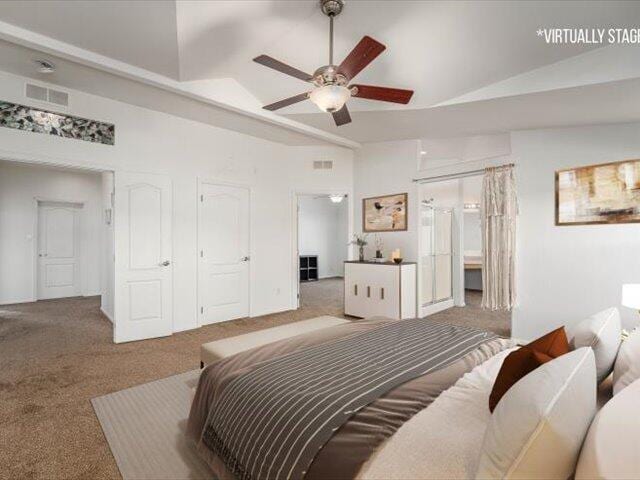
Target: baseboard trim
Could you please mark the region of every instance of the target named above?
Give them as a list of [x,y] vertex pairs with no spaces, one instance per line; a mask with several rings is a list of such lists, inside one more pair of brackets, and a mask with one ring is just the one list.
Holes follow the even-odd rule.
[[101,305],[100,310],[103,314],[104,315],[109,319],[112,324],[114,323],[114,321],[113,319]]
[[38,300],[30,299],[21,299],[17,300],[13,299],[15,300],[4,300],[0,301],[0,306],[4,306],[8,305],[19,304],[32,303]]
[[290,307],[282,307],[284,308],[267,311],[255,313],[254,312],[250,312],[250,314],[248,318],[254,318],[262,316],[291,311],[297,309],[293,309]]

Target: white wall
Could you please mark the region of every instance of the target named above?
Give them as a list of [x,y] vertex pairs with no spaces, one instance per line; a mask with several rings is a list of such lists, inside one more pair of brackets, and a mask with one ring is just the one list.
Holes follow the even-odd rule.
[[636,158],[640,158],[640,124],[615,125],[516,132],[512,134],[512,149],[518,165],[516,170],[520,211],[517,236],[518,246],[516,272],[518,295],[518,305],[513,314],[513,337],[531,339],[563,324],[572,324],[598,311],[611,306],[619,307],[627,327],[638,324],[638,313],[620,306],[621,288],[622,283],[640,283],[640,224],[573,226],[556,227],[554,223],[554,172],[559,169]]
[[478,255],[482,248],[480,217],[479,211],[467,211],[463,212],[464,224],[463,230],[464,234],[464,252],[469,255]]
[[[123,170],[166,174],[171,177],[173,189],[173,313],[174,331],[193,328],[197,326],[196,281],[196,206],[198,177],[248,185],[251,189],[251,240],[250,311],[255,316],[292,308],[294,281],[292,219],[292,192],[296,190],[352,191],[353,174],[351,150],[330,146],[290,147],[92,95],[71,91],[71,114],[116,124],[115,146],[109,146],[4,128],[0,128],[0,156],[40,161],[62,162],[73,165],[91,165],[115,170],[116,175]],[[25,104],[23,78],[0,72],[0,95],[5,100]],[[313,171],[312,160],[333,160],[334,169]]]
[[[482,247],[480,216],[478,209],[473,211],[464,211],[463,217],[464,219],[464,225],[463,229],[464,235],[464,251],[470,254],[479,254]],[[482,176],[475,176],[461,179],[462,183],[464,204],[479,204],[480,202],[482,187]]]
[[[356,153],[354,165],[354,231],[362,234],[362,198],[408,192],[408,230],[404,232],[393,232],[377,233],[385,244],[383,253],[386,258],[391,251],[397,248],[401,248],[401,254],[406,261],[416,261],[418,255],[417,242],[418,215],[417,184],[412,181],[417,175],[418,167],[419,144],[418,140],[402,141],[364,144]],[[368,238],[369,243],[365,250],[366,259],[375,256],[374,235],[370,234]]]
[[344,262],[350,258],[350,252],[353,247],[344,244],[344,241],[349,242],[353,239],[352,238],[349,233],[350,204],[348,198],[344,198],[338,210],[338,217],[337,221],[338,225],[337,236],[342,243],[339,248],[337,257],[338,267],[338,276],[344,276]]
[[63,201],[85,202],[80,214],[81,291],[83,295],[99,295],[102,290],[101,278],[103,237],[102,233],[101,178],[96,174],[0,161],[0,304],[34,301],[36,297],[36,260],[35,256],[37,213],[35,198]]

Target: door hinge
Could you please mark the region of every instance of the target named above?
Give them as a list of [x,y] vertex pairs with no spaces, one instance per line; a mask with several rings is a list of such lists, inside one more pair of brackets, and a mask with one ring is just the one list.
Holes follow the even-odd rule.
[[203,314],[203,307],[200,308],[200,313]]
[[200,256],[202,259],[203,255],[203,250],[201,250],[200,252]]
[[200,201],[203,202],[203,195],[200,195]]

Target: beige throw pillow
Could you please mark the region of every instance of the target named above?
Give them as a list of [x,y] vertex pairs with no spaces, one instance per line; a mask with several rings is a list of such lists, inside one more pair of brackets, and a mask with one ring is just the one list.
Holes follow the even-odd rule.
[[524,377],[509,389],[498,404],[485,433],[476,475],[476,479],[523,479],[540,478],[565,480],[573,474],[582,444],[596,409],[596,371],[593,351],[589,348],[581,348],[546,363]]
[[613,394],[616,395],[624,388],[640,378],[640,329],[636,328],[627,339],[622,342],[614,365],[613,376]]
[[590,317],[580,322],[570,330],[570,340],[571,346],[575,349],[582,347],[590,347],[594,350],[598,383],[602,382],[611,372],[613,368],[621,341],[621,322],[619,312],[617,308],[609,308]]

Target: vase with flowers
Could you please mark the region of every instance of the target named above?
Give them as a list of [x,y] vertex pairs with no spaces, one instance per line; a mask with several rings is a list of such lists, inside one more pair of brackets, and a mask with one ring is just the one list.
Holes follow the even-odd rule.
[[376,249],[376,253],[375,255],[376,261],[381,261],[383,258],[383,249],[384,245],[383,241],[380,236],[376,235],[375,236],[375,241],[374,241]]
[[358,246],[359,250],[359,260],[360,262],[364,262],[364,247],[368,244],[367,239],[368,234],[361,235],[355,234],[354,233],[353,238],[353,240],[348,244]]

